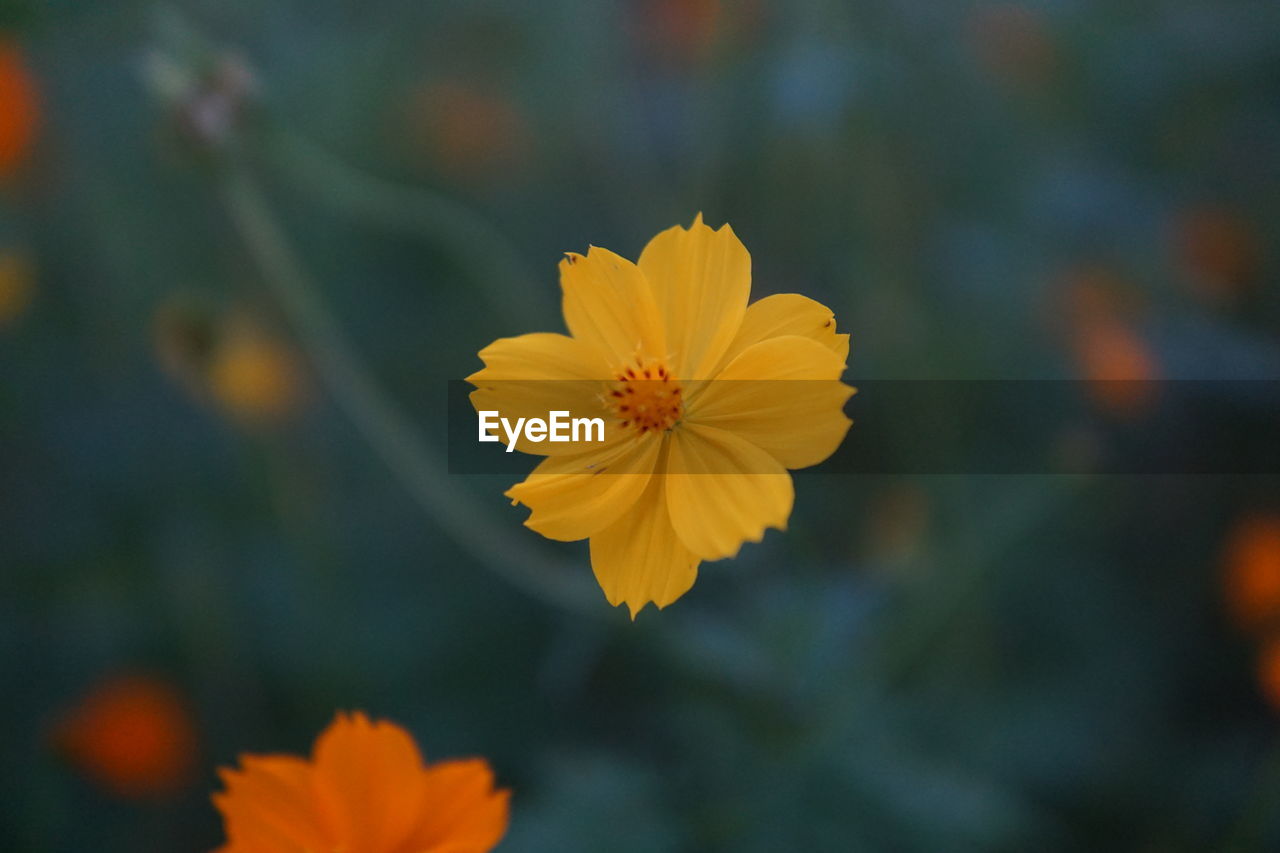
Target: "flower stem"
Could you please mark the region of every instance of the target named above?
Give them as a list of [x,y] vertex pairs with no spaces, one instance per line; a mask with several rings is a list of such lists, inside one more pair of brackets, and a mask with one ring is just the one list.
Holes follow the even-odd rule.
[[495,315],[520,327],[540,319],[549,319],[552,291],[546,287],[547,299],[538,299],[541,289],[517,250],[501,232],[468,207],[426,188],[410,188],[375,177],[352,167],[311,140],[279,126],[269,126],[260,141],[273,170],[288,179],[296,189],[335,210],[387,230],[409,234],[450,251],[477,284]]
[[231,167],[221,186],[222,199],[233,222],[261,274],[290,319],[317,372],[336,401],[381,458],[437,523],[479,562],[511,584],[548,603],[585,615],[598,616],[606,612],[581,570],[553,560],[512,539],[509,533],[490,519],[472,496],[449,487],[445,470],[407,419],[366,374],[343,331],[315,294],[315,286],[297,258],[255,180],[242,166]]

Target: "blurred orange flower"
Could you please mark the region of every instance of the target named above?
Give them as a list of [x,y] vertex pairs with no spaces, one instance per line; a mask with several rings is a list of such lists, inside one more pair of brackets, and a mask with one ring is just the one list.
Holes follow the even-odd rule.
[[708,58],[716,44],[723,17],[721,0],[642,0],[638,13],[640,26],[655,53],[673,62],[699,62]]
[[0,251],[0,327],[6,326],[18,318],[29,304],[34,290],[35,273],[32,261],[25,253],[15,250]]
[[1043,81],[1049,76],[1056,62],[1056,50],[1049,28],[1039,13],[1028,7],[1012,3],[992,3],[974,7],[968,21],[969,36],[980,63],[990,72],[1000,78],[1016,84],[1035,84]]
[[116,795],[129,798],[162,796],[179,790],[191,781],[196,759],[198,738],[189,708],[176,690],[166,682],[146,676],[133,675],[117,677],[104,682],[89,694],[56,725],[53,736],[54,745],[83,773]]
[[1158,363],[1147,343],[1133,328],[1123,322],[1099,320],[1079,330],[1074,341],[1076,358],[1083,378],[1090,383],[1090,393],[1096,405],[1112,414],[1123,417],[1136,416],[1146,409],[1153,400],[1157,389],[1153,383],[1160,377]]
[[1086,265],[1068,271],[1053,288],[1052,329],[1063,337],[1079,376],[1088,383],[1088,392],[1098,409],[1118,417],[1134,417],[1146,410],[1154,400],[1157,389],[1154,381],[1161,378],[1161,367],[1154,351],[1137,329],[1136,321],[1142,307],[1140,296],[1123,276],[1106,266]]
[[315,742],[310,760],[286,755],[241,756],[239,770],[224,769],[219,772],[227,789],[212,798],[222,815],[228,841],[219,853],[290,853],[300,851],[347,851],[351,853],[483,853],[495,847],[507,830],[510,791],[495,789],[492,771],[484,759],[456,760],[426,765],[410,733],[388,721],[371,722],[363,713],[339,714]]
[[529,153],[530,135],[528,124],[516,105],[507,97],[474,84],[460,81],[444,81],[425,87],[412,99],[411,132],[415,138],[425,140],[431,153],[446,169],[472,179],[484,176],[495,170],[507,173],[522,165]]
[[1261,249],[1255,232],[1243,218],[1229,210],[1215,207],[1203,207],[1186,211],[1179,219],[1175,228],[1175,248],[1179,261],[1191,276],[1192,284],[1203,295],[1214,300],[1230,299],[1254,283],[1261,255]]
[[13,41],[0,38],[0,177],[5,177],[13,173],[21,162],[34,140],[39,118],[39,103],[35,83],[26,66],[20,47]]
[[1224,554],[1224,579],[1227,604],[1237,624],[1244,630],[1257,631],[1277,622],[1280,617],[1280,515],[1257,515],[1243,519],[1238,523],[1228,539]]
[[1259,688],[1264,697],[1272,708],[1280,711],[1280,638],[1273,638],[1263,645],[1257,664],[1257,676]]
[[211,354],[207,370],[207,383],[214,400],[232,417],[245,423],[259,425],[283,420],[298,409],[304,397],[301,365],[294,351],[261,328],[248,322],[233,322]]

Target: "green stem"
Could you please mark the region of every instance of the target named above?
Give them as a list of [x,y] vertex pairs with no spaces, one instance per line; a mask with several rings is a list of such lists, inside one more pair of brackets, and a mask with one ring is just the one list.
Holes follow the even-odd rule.
[[[387,231],[406,233],[443,248],[455,256],[461,269],[468,271],[496,315],[520,327],[548,318],[552,289],[541,287],[515,248],[503,234],[469,208],[427,188],[410,188],[372,176],[352,167],[317,144],[284,128],[269,128],[261,142],[274,171],[286,177],[296,189],[339,212],[367,222]],[[547,299],[537,298],[542,289],[547,291]]]
[[366,374],[341,328],[315,295],[315,287],[295,255],[254,179],[243,168],[231,170],[222,186],[222,197],[230,216],[264,278],[292,322],[314,366],[334,398],[394,474],[399,477],[426,512],[474,558],[507,581],[546,602],[584,615],[601,616],[600,597],[584,580],[584,572],[572,566],[551,560],[512,538],[509,531],[493,522],[472,496],[448,486],[447,473],[406,418]]

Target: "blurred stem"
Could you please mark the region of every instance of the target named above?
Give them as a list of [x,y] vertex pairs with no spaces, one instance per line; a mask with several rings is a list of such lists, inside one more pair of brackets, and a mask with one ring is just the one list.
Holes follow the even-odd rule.
[[287,314],[318,373],[339,405],[391,470],[398,477],[428,514],[476,560],[505,580],[544,601],[567,610],[593,616],[606,612],[599,607],[599,596],[583,581],[585,574],[568,565],[555,562],[512,539],[507,530],[493,523],[471,495],[449,487],[445,470],[407,419],[374,383],[363,368],[346,336],[316,295],[316,288],[292,249],[254,178],[243,168],[232,168],[221,187],[223,202],[260,272]]
[[549,320],[550,299],[539,299],[539,284],[509,239],[473,210],[429,189],[407,187],[376,177],[352,167],[313,141],[281,127],[271,126],[266,130],[262,146],[274,170],[317,202],[386,230],[408,234],[450,251],[479,287],[496,315],[522,328],[537,320]]

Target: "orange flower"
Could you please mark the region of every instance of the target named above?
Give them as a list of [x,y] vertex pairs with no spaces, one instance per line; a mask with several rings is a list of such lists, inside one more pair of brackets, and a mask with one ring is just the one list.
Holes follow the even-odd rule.
[[34,82],[24,62],[20,48],[11,41],[0,40],[0,178],[13,173],[27,152],[34,138],[39,116],[38,99]]
[[1272,708],[1280,711],[1280,639],[1272,639],[1264,645],[1257,663],[1257,677],[1259,687],[1264,697]]
[[1244,630],[1257,631],[1280,618],[1280,515],[1249,517],[1240,522],[1231,534],[1225,549],[1225,580],[1227,604],[1237,624]]
[[1117,321],[1098,321],[1080,330],[1074,343],[1080,371],[1088,382],[1094,402],[1101,408],[1119,417],[1133,417],[1145,410],[1153,400],[1155,392],[1154,380],[1159,378],[1158,364],[1146,341],[1128,325]]
[[1025,85],[1041,83],[1050,76],[1056,62],[1056,50],[1052,36],[1046,23],[1039,13],[1027,7],[1010,3],[992,3],[975,7],[968,20],[969,37],[979,60],[990,73],[1008,82]]
[[1255,232],[1243,218],[1226,209],[1207,207],[1188,211],[1179,218],[1175,230],[1176,251],[1183,266],[1191,276],[1191,282],[1205,298],[1219,302],[1232,298],[1255,283],[1261,252]]
[[675,63],[695,63],[707,59],[715,46],[721,27],[723,15],[721,0],[644,0],[639,6],[639,22],[642,33],[647,36],[650,48],[661,57]]
[[227,790],[212,797],[223,818],[228,841],[219,853],[295,853],[299,851],[343,851],[347,853],[484,853],[499,843],[507,828],[509,791],[494,789],[493,773],[484,759],[454,760],[426,766],[410,733],[387,721],[371,722],[362,712],[348,715],[340,713],[315,742],[310,761],[288,755],[241,756],[241,769],[219,771]]
[[161,796],[179,790],[190,781],[197,751],[197,737],[193,720],[185,702],[168,683],[144,676],[123,676],[106,681],[92,692],[56,726],[53,742],[83,773],[116,795],[131,798]]
[[527,160],[532,145],[527,121],[515,103],[497,91],[463,81],[443,81],[423,88],[410,102],[411,136],[426,140],[429,150],[447,170],[469,179],[509,175]]

